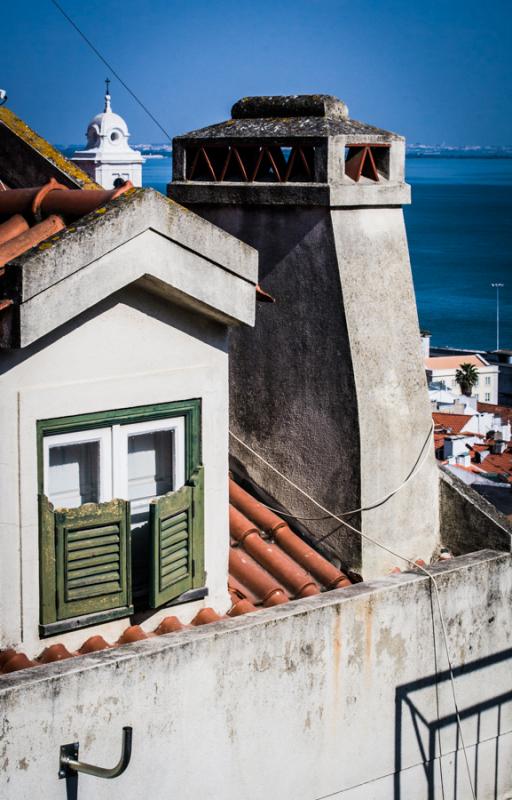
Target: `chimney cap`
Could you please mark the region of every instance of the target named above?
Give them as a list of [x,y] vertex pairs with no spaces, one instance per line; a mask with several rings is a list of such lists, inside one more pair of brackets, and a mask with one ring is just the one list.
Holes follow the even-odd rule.
[[330,119],[341,120],[349,118],[348,108],[344,102],[332,95],[317,94],[309,95],[269,96],[255,96],[242,98],[233,105],[231,111],[232,119],[284,118],[295,117],[322,117]]

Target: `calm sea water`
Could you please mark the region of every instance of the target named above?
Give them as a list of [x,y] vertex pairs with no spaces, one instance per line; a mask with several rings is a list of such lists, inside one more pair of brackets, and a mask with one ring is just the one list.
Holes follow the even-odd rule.
[[[405,214],[420,323],[421,327],[432,331],[432,344],[477,349],[494,349],[496,345],[496,291],[490,287],[492,282],[504,282],[505,288],[500,291],[500,346],[512,348],[512,159],[464,158],[424,158],[407,159],[407,178],[413,188],[413,204],[405,209]],[[147,159],[144,168],[144,184],[165,193],[171,173],[170,159]]]

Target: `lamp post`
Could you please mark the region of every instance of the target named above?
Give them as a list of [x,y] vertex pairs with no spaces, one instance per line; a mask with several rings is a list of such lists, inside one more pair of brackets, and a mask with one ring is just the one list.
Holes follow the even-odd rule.
[[499,290],[504,287],[504,283],[492,283],[491,286],[496,289],[496,350],[499,350]]

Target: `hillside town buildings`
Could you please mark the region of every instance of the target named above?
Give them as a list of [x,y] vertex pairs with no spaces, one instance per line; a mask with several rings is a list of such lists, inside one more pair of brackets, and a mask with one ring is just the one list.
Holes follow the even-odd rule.
[[429,383],[449,391],[456,395],[461,395],[461,390],[456,380],[456,372],[464,364],[469,364],[475,367],[478,373],[478,382],[473,391],[473,395],[476,401],[494,404],[498,403],[498,377],[499,373],[497,365],[490,364],[482,355],[470,355],[466,356],[431,356],[425,359],[425,366]]
[[[433,431],[402,210],[411,197],[404,179],[404,138],[352,119],[345,104],[333,96],[247,97],[234,104],[230,120],[175,138],[169,198],[124,182],[105,190],[33,132],[7,108],[0,108],[0,706],[0,794],[7,799],[168,797],[259,800],[264,797],[431,800],[449,785],[452,797],[505,797],[511,788],[510,677],[512,613],[511,526],[505,517],[433,457],[440,429]],[[477,411],[472,415],[444,414],[479,453],[499,415]],[[105,767],[116,763],[125,727],[133,731],[132,749],[114,781],[76,771],[78,760]],[[500,441],[510,441],[510,422],[501,419]]]

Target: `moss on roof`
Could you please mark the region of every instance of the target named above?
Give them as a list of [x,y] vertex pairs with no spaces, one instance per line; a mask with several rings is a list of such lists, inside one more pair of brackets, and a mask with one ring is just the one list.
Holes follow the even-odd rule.
[[78,187],[85,189],[96,189],[101,188],[82,170],[48,142],[34,131],[22,120],[9,109],[4,106],[0,108],[0,122],[33,149],[41,156],[76,183]]

